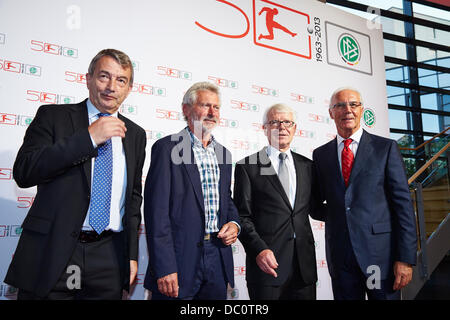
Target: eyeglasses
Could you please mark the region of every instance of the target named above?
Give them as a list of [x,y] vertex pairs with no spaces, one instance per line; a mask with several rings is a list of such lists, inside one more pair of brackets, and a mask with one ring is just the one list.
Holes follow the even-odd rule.
[[272,120],[267,122],[271,127],[278,127],[282,125],[287,128],[291,128],[295,123],[295,122],[287,120],[281,120],[283,121],[276,120]]
[[343,110],[348,105],[350,106],[352,110],[353,110],[361,106],[363,104],[360,102],[355,101],[352,101],[348,102],[341,102],[337,103],[332,107],[341,110]]

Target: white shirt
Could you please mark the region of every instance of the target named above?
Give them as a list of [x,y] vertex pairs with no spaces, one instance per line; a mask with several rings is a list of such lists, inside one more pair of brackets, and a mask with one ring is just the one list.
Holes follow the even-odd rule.
[[[285,152],[287,156],[286,161],[289,177],[289,193],[288,198],[290,202],[292,208],[294,208],[295,201],[296,195],[296,184],[297,180],[295,166],[291,151],[289,149]],[[280,161],[279,156],[281,152],[277,149],[269,145],[266,150],[266,152],[277,174],[278,174]]]
[[[352,152],[354,156],[356,159],[356,155],[363,131],[364,130],[360,127],[354,134],[349,137],[352,141],[349,146],[349,147]],[[344,148],[344,142],[345,138],[342,138],[338,133],[337,135],[337,149],[339,162],[341,170],[342,170],[342,163],[341,159],[342,155],[342,151]]]
[[[121,137],[111,137],[113,154],[113,171],[111,196],[110,219],[109,225],[107,226],[105,230],[110,230],[118,232],[123,230],[122,221],[125,209],[125,198],[127,183],[126,160]],[[88,98],[87,104],[89,124],[91,124],[98,119],[98,113],[100,113]],[[83,225],[83,230],[92,230],[89,224],[89,213],[90,205]],[[91,173],[91,187],[93,182],[95,158],[92,158]],[[97,146],[91,136],[91,139],[95,149]],[[118,111],[110,116],[118,117]],[[92,194],[92,188],[91,190],[91,196]]]

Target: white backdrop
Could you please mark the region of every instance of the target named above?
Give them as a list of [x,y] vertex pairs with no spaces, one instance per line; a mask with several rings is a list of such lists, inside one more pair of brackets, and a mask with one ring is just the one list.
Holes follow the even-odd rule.
[[[109,0],[50,1],[1,0],[0,5],[0,208],[0,299],[15,299],[15,289],[2,283],[21,232],[20,226],[35,196],[36,188],[19,189],[12,178],[12,165],[26,129],[40,104],[78,102],[88,97],[85,80],[88,65],[93,56],[103,48],[115,48],[126,52],[133,60],[135,71],[135,85],[121,112],[147,130],[148,141],[143,183],[149,166],[151,145],[160,137],[177,132],[185,126],[180,105],[183,94],[195,81],[212,81],[221,88],[222,96],[221,122],[215,133],[216,138],[232,152],[234,162],[261,149],[267,142],[262,130],[262,116],[266,108],[281,101],[294,108],[297,114],[298,130],[292,145],[293,150],[309,158],[315,148],[334,138],[336,132],[334,123],[328,113],[329,96],[339,86],[353,86],[361,90],[365,104],[363,127],[370,132],[385,136],[389,135],[382,34],[381,27],[361,18],[314,0],[285,0],[281,1],[249,0],[172,0],[168,1],[146,0],[113,1]],[[317,263],[319,280],[317,284],[318,299],[332,299],[331,284],[326,265],[323,223],[311,220],[316,243]],[[245,252],[241,244],[233,245],[235,268],[236,288],[229,291],[229,299],[248,299],[245,278]],[[129,299],[144,299],[148,297],[142,285],[147,265],[147,253],[144,224],[141,229],[138,281]],[[267,10],[258,15],[263,8],[279,10],[272,20],[288,29],[273,28],[273,39],[264,38],[275,24],[266,18]]]

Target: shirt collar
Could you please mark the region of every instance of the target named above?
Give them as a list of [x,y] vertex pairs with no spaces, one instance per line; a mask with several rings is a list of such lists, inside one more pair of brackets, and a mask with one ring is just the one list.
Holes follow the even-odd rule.
[[[194,146],[203,148],[203,144],[198,137],[195,136],[189,128],[190,127],[186,126],[186,129],[190,136],[191,140],[191,145]],[[216,142],[216,141],[213,135],[211,135],[210,141],[206,148],[213,147],[211,148],[215,148]]]
[[[89,98],[86,103],[87,104],[87,108],[89,120],[90,119],[98,116],[99,113],[101,113],[92,103]],[[118,111],[117,111],[110,116],[118,117]]]
[[[274,158],[279,159],[279,155],[281,152],[281,151],[270,145],[269,145],[266,150],[267,154],[269,157],[273,156]],[[290,148],[288,150],[283,153],[286,153],[287,155],[288,162],[292,160],[292,154]]]
[[[357,142],[359,145],[360,140],[362,136],[363,130],[361,126],[354,134],[349,137],[349,138],[353,140],[352,142]],[[337,135],[337,142],[338,146],[346,139],[342,137],[338,134]]]

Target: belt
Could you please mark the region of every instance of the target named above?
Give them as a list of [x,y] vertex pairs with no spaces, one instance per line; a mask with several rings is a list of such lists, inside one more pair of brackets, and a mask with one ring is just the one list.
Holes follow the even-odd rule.
[[218,232],[213,232],[215,233],[206,233],[204,236],[204,241],[209,241],[215,239],[217,236]]
[[104,231],[100,234],[96,234],[98,233],[95,231],[81,231],[78,240],[82,243],[89,243],[98,241],[112,235],[114,232],[110,230],[106,230],[108,231]]

